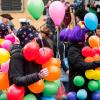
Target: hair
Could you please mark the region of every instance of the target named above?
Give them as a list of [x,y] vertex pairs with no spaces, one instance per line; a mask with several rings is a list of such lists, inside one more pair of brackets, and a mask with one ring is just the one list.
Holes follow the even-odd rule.
[[100,25],[99,23],[97,29],[100,29]]
[[75,27],[68,35],[68,41],[73,43],[84,42],[85,40],[85,33],[84,29],[81,29],[81,27],[79,25]]

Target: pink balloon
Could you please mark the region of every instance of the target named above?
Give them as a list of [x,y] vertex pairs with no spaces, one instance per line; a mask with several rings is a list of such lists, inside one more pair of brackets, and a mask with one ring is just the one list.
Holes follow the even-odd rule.
[[49,14],[51,18],[55,24],[56,26],[60,26],[64,18],[65,13],[65,9],[64,4],[59,1],[55,1],[50,5],[49,10]]
[[4,41],[1,46],[3,48],[9,51],[11,47],[12,43],[10,40],[4,40]]
[[7,61],[7,62],[1,65],[1,71],[7,73],[8,73],[9,68],[9,64],[10,60]]
[[6,38],[4,39],[9,40],[13,43],[15,42],[15,38],[12,34],[8,34],[8,35],[4,37]]

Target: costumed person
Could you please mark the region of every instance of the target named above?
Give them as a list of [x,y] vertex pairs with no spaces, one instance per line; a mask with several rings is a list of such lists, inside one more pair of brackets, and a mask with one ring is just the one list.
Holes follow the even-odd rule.
[[[42,70],[42,65],[38,64],[34,61],[30,61],[30,62],[25,59],[23,53],[23,48],[24,46],[35,38],[36,38],[38,43],[41,48],[41,44],[40,42],[37,38],[38,38],[38,35],[34,27],[30,25],[26,25],[25,23],[25,25],[21,27],[18,31],[17,35],[18,39],[19,37],[20,43],[19,45],[17,41],[17,44],[13,45],[13,46],[11,50],[11,58],[9,68],[9,77],[10,85],[15,84],[15,85],[21,87],[19,86],[24,86],[25,88],[25,95],[31,93],[32,93],[28,88],[29,85],[36,82],[40,80],[46,76],[48,75],[48,71],[47,68],[46,68]],[[41,100],[42,94],[35,94],[35,95],[37,98],[37,100]],[[44,46],[48,47],[48,43],[43,40]]]
[[2,19],[2,23],[0,25],[0,38],[3,38],[11,32],[11,25],[10,27],[9,22],[14,18],[9,14],[3,14],[1,15]]
[[[87,100],[91,100],[91,93],[88,88],[88,81],[85,76],[85,72],[86,70],[98,68],[99,65],[100,67],[100,61],[88,62],[86,62],[84,61],[84,57],[82,55],[82,49],[84,46],[85,38],[85,34],[86,34],[83,29],[82,30],[80,26],[76,26],[74,29],[69,31],[68,36],[69,45],[68,48],[68,55],[69,71],[69,91],[73,91],[76,92],[80,89],[86,89],[88,93],[87,92],[88,97]],[[84,77],[85,81],[85,83],[82,87],[78,87],[74,85],[73,80],[75,76],[76,76],[79,75],[83,77]]]

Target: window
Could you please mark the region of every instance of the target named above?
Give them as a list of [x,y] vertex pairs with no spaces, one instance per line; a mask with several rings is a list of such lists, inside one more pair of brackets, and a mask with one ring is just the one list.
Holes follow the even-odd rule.
[[23,0],[0,0],[1,4],[0,12],[1,11],[2,12],[8,12],[6,11],[11,12],[22,12],[23,10]]

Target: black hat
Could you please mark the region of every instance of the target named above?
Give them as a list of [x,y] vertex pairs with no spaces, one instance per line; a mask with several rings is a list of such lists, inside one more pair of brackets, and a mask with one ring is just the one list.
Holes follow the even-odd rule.
[[13,18],[10,14],[1,14],[0,16],[4,18],[6,18],[10,20],[14,19]]

